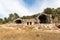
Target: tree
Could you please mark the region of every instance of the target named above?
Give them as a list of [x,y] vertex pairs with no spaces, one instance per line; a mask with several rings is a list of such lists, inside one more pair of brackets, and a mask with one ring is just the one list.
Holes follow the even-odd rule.
[[2,24],[3,23],[3,19],[1,17],[0,19],[0,24]]
[[9,18],[8,16],[9,21],[13,21],[14,19],[14,15],[13,14],[9,14]]
[[23,16],[22,19],[28,19],[32,18],[32,16]]
[[57,8],[56,10],[57,14],[60,14],[60,8]]
[[52,15],[51,13],[53,20],[57,15],[56,9],[52,8]]
[[39,14],[32,15],[33,18],[35,18],[41,13],[37,13]]
[[4,19],[4,23],[8,23],[9,22],[8,18],[5,17]]
[[16,13],[14,13],[14,19],[20,18],[18,17],[20,16]]
[[52,16],[52,19],[54,19],[57,15],[56,9],[52,8],[46,8],[45,10],[44,8],[44,13],[49,14],[53,15]]
[[56,9],[57,15],[60,21],[60,7]]
[[44,8],[44,13],[48,14],[52,14],[52,9],[50,8],[46,8],[45,10]]
[[39,14],[40,13],[34,15],[28,16],[23,16],[22,19],[27,19],[36,18]]

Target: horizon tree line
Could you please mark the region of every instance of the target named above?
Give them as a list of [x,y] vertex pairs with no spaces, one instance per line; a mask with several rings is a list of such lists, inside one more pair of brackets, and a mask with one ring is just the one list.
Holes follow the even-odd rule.
[[[11,22],[16,19],[19,18],[25,19],[36,18],[38,16],[36,15],[40,15],[38,14],[40,13],[29,16],[26,16],[20,17],[17,13],[12,14],[12,13],[8,15],[10,16],[6,17],[2,18],[4,19],[0,18],[0,24],[3,24]],[[55,9],[53,8],[48,8],[44,9],[43,13],[50,14],[51,14],[53,19],[57,16],[59,19],[60,21],[60,7]]]

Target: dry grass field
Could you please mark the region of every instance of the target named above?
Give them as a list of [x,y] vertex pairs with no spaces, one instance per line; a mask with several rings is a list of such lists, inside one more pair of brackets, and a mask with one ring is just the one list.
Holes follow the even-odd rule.
[[60,40],[60,32],[58,31],[59,32],[55,31],[49,31],[45,30],[44,32],[44,30],[40,31],[42,30],[30,30],[32,29],[26,30],[22,30],[14,29],[10,29],[0,28],[0,40]]

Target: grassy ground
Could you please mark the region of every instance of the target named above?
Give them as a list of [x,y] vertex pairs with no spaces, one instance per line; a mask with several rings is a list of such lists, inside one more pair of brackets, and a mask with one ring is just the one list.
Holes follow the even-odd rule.
[[56,32],[54,31],[55,32],[43,31],[38,30],[40,31],[32,30],[16,30],[8,29],[0,28],[0,40],[60,40],[60,32]]

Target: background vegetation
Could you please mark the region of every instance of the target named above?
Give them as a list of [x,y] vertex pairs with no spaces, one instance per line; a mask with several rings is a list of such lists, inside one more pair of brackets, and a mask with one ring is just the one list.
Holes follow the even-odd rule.
[[[53,19],[55,19],[53,18],[57,16],[59,19],[60,21],[60,7],[55,9],[53,8],[48,8],[44,9],[43,13],[50,14],[51,14]],[[16,19],[19,18],[20,18],[20,16],[16,13],[12,14],[13,13],[9,14],[9,17],[4,17],[4,19],[0,18],[0,24],[4,24],[10,22],[11,22]],[[37,16],[38,14],[39,16],[39,13],[34,15],[29,16],[25,16],[21,17],[23,20],[24,19],[36,18]]]

